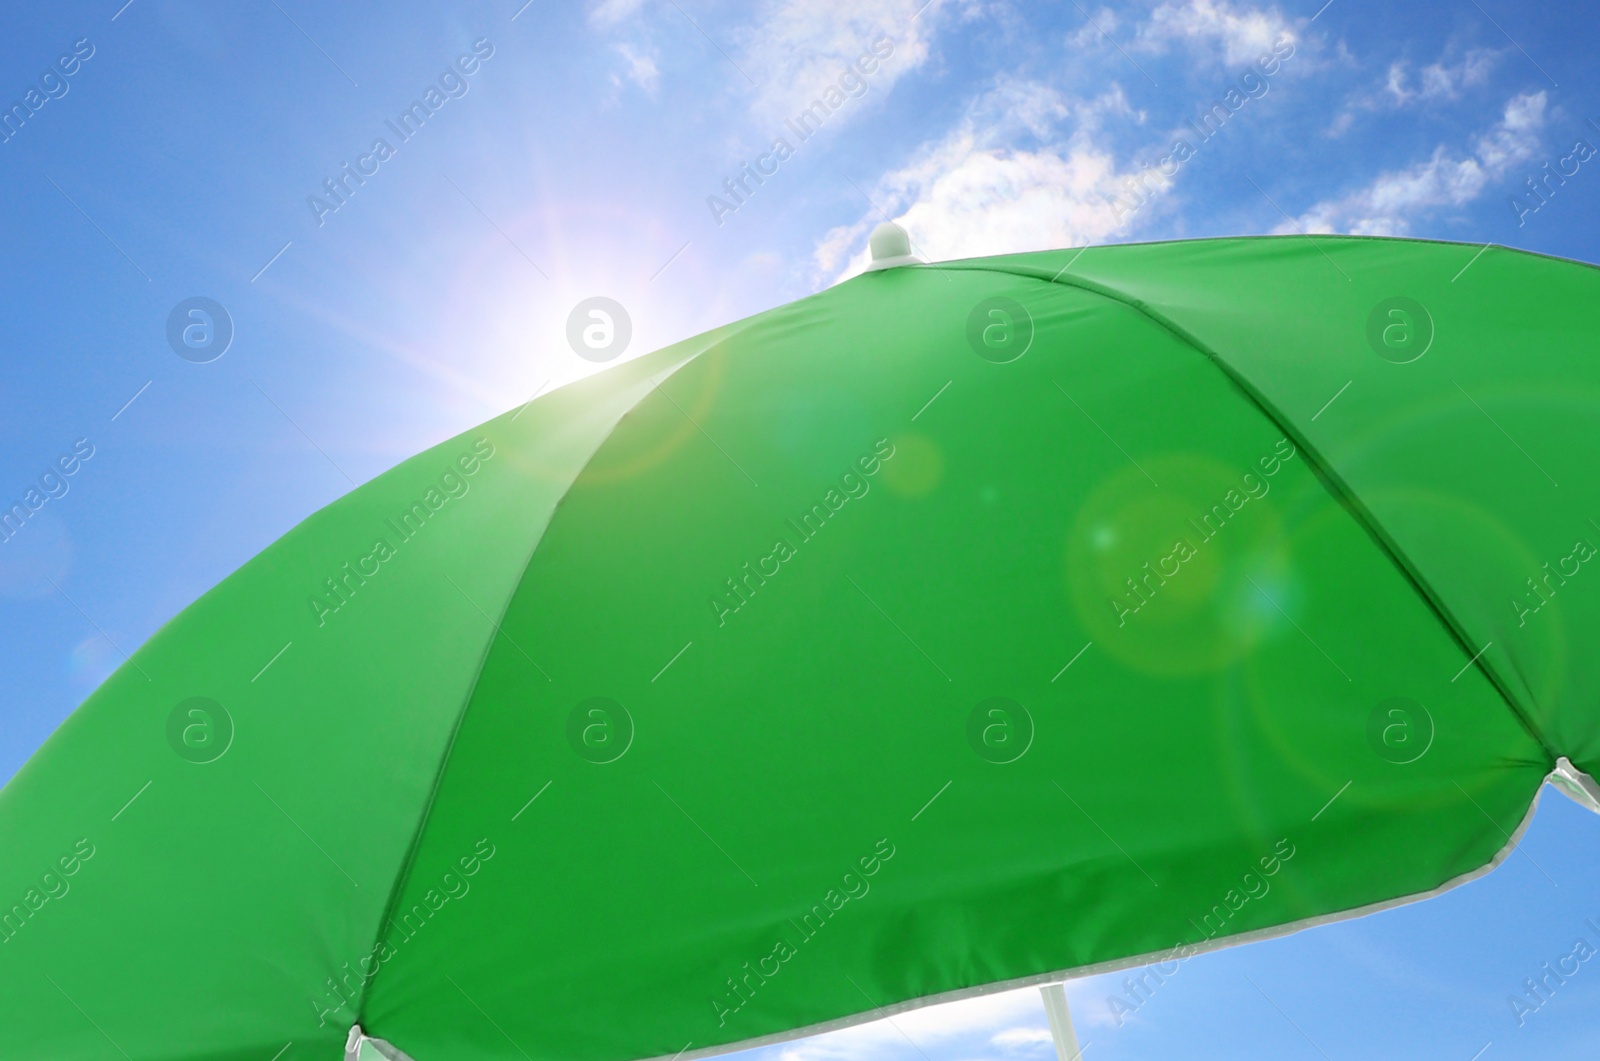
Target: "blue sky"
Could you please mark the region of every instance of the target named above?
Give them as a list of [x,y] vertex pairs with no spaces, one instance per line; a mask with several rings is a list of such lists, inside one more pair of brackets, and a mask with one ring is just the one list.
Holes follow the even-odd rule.
[[[0,546],[0,778],[9,777],[78,702],[160,624],[308,513],[410,454],[597,367],[567,345],[567,316],[582,298],[615,298],[633,322],[627,357],[814,291],[859,268],[868,230],[885,216],[903,221],[922,254],[939,259],[1088,243],[1298,230],[1385,233],[1503,244],[1600,262],[1600,160],[1585,162],[1541,205],[1524,188],[1586,142],[1600,149],[1600,89],[1593,8],[1468,0],[1398,6],[1351,0],[1281,6],[1212,0],[1032,5],[975,0],[712,0],[352,5],[265,0],[220,4],[110,0],[15,6],[0,37],[0,101],[39,101],[0,143],[0,314],[8,339],[0,367],[0,495],[17,500],[64,454],[93,449],[23,531]],[[1532,1058],[1600,1049],[1600,962],[1591,962],[1520,1028],[1506,999],[1583,936],[1600,948],[1600,823],[1549,792],[1521,850],[1491,876],[1429,903],[1192,960],[1122,1027],[1107,1007],[1124,974],[1071,986],[1087,1058],[1368,1057]],[[1036,991],[939,1008],[762,1052],[788,1058],[1046,1058]],[[221,305],[233,330],[228,348],[178,356],[167,335],[174,308],[197,296]],[[788,124],[832,84],[843,102],[804,140]],[[404,140],[389,124],[432,87],[439,108]],[[1232,89],[1238,106],[1208,139],[1195,126]],[[733,200],[724,185],[748,164],[774,170]]]

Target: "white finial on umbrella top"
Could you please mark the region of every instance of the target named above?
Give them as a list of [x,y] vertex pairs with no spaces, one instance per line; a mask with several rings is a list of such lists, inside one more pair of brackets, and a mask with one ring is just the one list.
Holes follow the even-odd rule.
[[910,238],[905,229],[892,222],[883,222],[874,229],[869,239],[871,262],[867,267],[867,272],[923,263],[921,259],[912,253]]

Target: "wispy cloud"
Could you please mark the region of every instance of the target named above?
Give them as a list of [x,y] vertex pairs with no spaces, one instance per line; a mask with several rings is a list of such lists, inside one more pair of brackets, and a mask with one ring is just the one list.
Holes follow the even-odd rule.
[[758,10],[751,24],[737,33],[740,67],[758,84],[754,108],[762,120],[779,120],[806,106],[877,41],[886,37],[894,49],[869,80],[875,91],[885,92],[900,78],[921,66],[927,59],[942,4],[925,0],[772,0]]
[[1130,130],[1160,154],[1173,144],[1139,133],[1147,114],[1132,105],[1119,82],[1133,70],[1150,77],[1128,53],[1176,53],[1174,61],[1190,76],[1214,77],[1219,66],[1248,66],[1298,37],[1289,20],[1275,7],[1231,3],[1227,0],[1167,0],[1132,22],[1105,7],[1082,10],[1082,23],[1063,40],[1075,57],[1091,51],[1111,66],[1095,96],[1069,95],[1044,78],[1005,77],[970,103],[962,119],[941,137],[926,142],[905,164],[882,175],[867,191],[873,203],[856,222],[834,228],[815,247],[817,280],[848,278],[867,265],[864,235],[886,216],[909,229],[918,252],[934,260],[1089,244],[1129,235],[1133,226],[1147,227],[1164,210],[1139,208],[1136,221],[1112,200],[1142,203],[1160,199],[1174,187],[1175,171],[1136,167],[1124,147]]
[[1397,59],[1390,63],[1380,82],[1363,87],[1350,96],[1328,129],[1329,135],[1341,136],[1351,128],[1362,115],[1385,114],[1406,108],[1453,103],[1463,98],[1472,90],[1487,87],[1505,51],[1483,48],[1468,49],[1464,53],[1453,47],[1435,61],[1418,69],[1407,59]]
[[1009,1028],[995,1034],[990,1039],[991,1044],[1007,1050],[1016,1050],[1053,1042],[1048,1027],[1027,1025]]
[[1245,65],[1272,51],[1273,42],[1285,36],[1292,41],[1297,39],[1289,22],[1275,7],[1261,8],[1234,5],[1225,0],[1188,0],[1183,3],[1163,3],[1154,9],[1136,33],[1136,47],[1143,51],[1160,52],[1175,44],[1187,45],[1200,55],[1218,58],[1228,66]]
[[1479,197],[1490,186],[1504,177],[1511,166],[1527,161],[1538,151],[1545,122],[1546,93],[1519,94],[1507,102],[1501,120],[1475,139],[1472,149],[1462,157],[1440,144],[1428,160],[1402,169],[1384,172],[1364,187],[1340,197],[1323,200],[1301,215],[1296,222],[1279,225],[1277,232],[1308,231],[1314,233],[1339,232],[1374,235],[1407,235],[1418,220],[1441,208],[1461,206]]
[[[615,48],[623,60],[623,76],[648,93],[654,94],[658,83],[658,71],[654,56],[648,52],[639,50],[627,43],[619,43]],[[615,82],[620,83],[620,79],[614,77]]]
[[[924,1061],[930,1051],[945,1057],[993,1057],[997,1048],[1009,1056],[1050,1056],[1050,1035],[1045,1025],[1042,1001],[1037,988],[1025,988],[980,996],[898,1014],[890,1020],[879,1020],[758,1051],[757,1056],[766,1061],[856,1061],[861,1057],[895,1058],[901,1061]],[[1067,985],[1069,1001],[1075,1017],[1090,1006],[1090,981],[1074,981]]]
[[1413,78],[1408,65],[1403,59],[1390,65],[1384,89],[1390,100],[1397,105],[1459,99],[1465,90],[1487,83],[1502,53],[1492,49],[1471,49],[1453,63],[1443,58],[1422,68]]
[[1103,47],[1108,39],[1114,39],[1121,26],[1121,21],[1115,11],[1108,7],[1101,7],[1091,11],[1086,4],[1081,14],[1086,17],[1081,27],[1068,35],[1065,42],[1069,50],[1076,53],[1091,48]]
[[[936,260],[1082,244],[1107,239],[1123,225],[1110,201],[1132,176],[1099,141],[1101,126],[1108,117],[1137,122],[1140,118],[1118,88],[1092,100],[1075,101],[1038,82],[1007,82],[976,100],[956,129],[923,148],[909,164],[882,176],[869,193],[875,205],[908,229],[920,253]],[[845,256],[861,247],[863,234],[884,218],[871,209],[857,223],[833,229],[817,246],[816,261],[820,274],[854,275],[868,263],[864,249],[846,263]]]
[[637,14],[642,6],[644,0],[601,0],[591,6],[589,17],[591,24],[601,28],[610,28]]

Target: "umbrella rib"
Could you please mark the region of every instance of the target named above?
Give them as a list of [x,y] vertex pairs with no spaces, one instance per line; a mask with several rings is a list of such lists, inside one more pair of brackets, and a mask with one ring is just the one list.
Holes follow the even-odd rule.
[[503,636],[549,681],[554,681],[545,670],[513,639],[503,629],[500,623],[489,617],[486,613],[447,573],[446,577],[451,583],[473,607],[489,621],[497,634]]
[[1487,648],[1492,646],[1493,642],[1492,639],[1484,645],[1456,674],[1451,680],[1452,684],[1458,680],[1465,672],[1469,668],[1487,651]]
[[[453,725],[441,751],[428,794],[419,814],[410,842],[389,885],[389,894],[373,932],[374,943],[384,939],[384,925],[390,922],[415,867],[422,842],[458,737],[473,700],[473,695],[494,644],[493,637],[487,639],[477,665],[467,685]],[[504,618],[515,590],[527,576],[538,548],[550,523],[547,519],[534,537],[512,587],[500,609],[500,617]],[[670,370],[669,374],[688,365],[730,337],[739,334],[751,325],[728,327],[695,351],[684,355]],[[581,476],[589,461],[620,424],[622,419],[653,393],[653,388],[636,398],[623,410],[574,475],[572,481]],[[363,1012],[376,977],[365,979],[355,1009],[358,1015]]]
[[[1143,301],[1105,283],[1076,275],[1051,278],[1024,265],[1009,264],[1002,269],[991,262],[946,262],[929,268],[969,271],[988,271],[1034,279],[1044,283],[1076,288],[1124,306],[1141,315],[1208,360],[1292,442],[1306,453],[1309,465],[1324,487],[1346,508],[1411,585],[1467,658],[1474,654],[1476,643],[1449,609],[1340,474],[1287,418],[1249,381],[1200,338]],[[1480,664],[1486,677],[1525,732],[1544,750],[1553,763],[1561,754],[1535,724],[1499,673],[1488,664]]]

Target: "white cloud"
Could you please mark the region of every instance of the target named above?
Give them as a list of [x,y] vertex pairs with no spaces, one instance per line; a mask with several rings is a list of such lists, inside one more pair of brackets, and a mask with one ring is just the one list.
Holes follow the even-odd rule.
[[1149,19],[1138,28],[1136,46],[1143,50],[1159,52],[1176,42],[1202,49],[1220,50],[1223,61],[1230,66],[1246,65],[1271,52],[1273,43],[1281,37],[1297,40],[1286,19],[1274,8],[1236,7],[1227,0],[1189,0],[1183,3],[1163,3],[1152,11]]
[[1100,46],[1117,31],[1120,24],[1117,14],[1110,7],[1102,7],[1095,11],[1082,11],[1088,17],[1081,28],[1068,35],[1066,42],[1068,49],[1074,52],[1080,52],[1087,48]]
[[740,46],[738,65],[758,86],[755,110],[764,121],[779,121],[806,107],[878,40],[887,37],[894,50],[867,79],[871,92],[886,93],[896,80],[920,66],[928,57],[933,25],[942,5],[924,0],[769,0],[752,25],[738,34]]
[[[910,1061],[925,1061],[929,1055],[950,1058],[993,1058],[997,1049],[1011,1056],[1054,1057],[1039,989],[1030,986],[940,1004],[763,1049],[757,1055],[759,1061],[856,1061],[864,1057]],[[1090,993],[1104,987],[1103,977],[1069,981],[1065,986],[1073,1018],[1081,1032],[1094,1006],[1105,1007]]]
[[1278,232],[1308,231],[1314,233],[1342,232],[1373,235],[1406,235],[1415,219],[1437,208],[1463,205],[1480,196],[1488,186],[1504,177],[1512,166],[1526,161],[1538,151],[1545,119],[1546,92],[1518,95],[1507,102],[1502,119],[1478,137],[1466,157],[1457,157],[1441,144],[1427,161],[1400,170],[1383,173],[1367,186],[1345,196],[1317,203],[1294,223],[1279,225]]
[[615,47],[624,60],[624,73],[627,78],[649,93],[654,93],[658,83],[658,71],[653,55],[639,51],[627,43],[620,43]]
[[1018,1026],[1006,1029],[992,1036],[990,1040],[991,1044],[1009,1050],[1015,1050],[1053,1041],[1048,1027],[1040,1026]]
[[1505,53],[1491,49],[1470,49],[1456,59],[1452,50],[1414,73],[1411,64],[1404,60],[1396,60],[1387,68],[1382,85],[1365,87],[1348,100],[1328,128],[1328,135],[1337,138],[1349,130],[1362,113],[1387,112],[1406,107],[1453,102],[1460,99],[1470,90],[1488,84],[1495,67]]
[[[1071,101],[1037,82],[1007,82],[974,102],[964,120],[943,138],[924,147],[910,164],[882,176],[868,195],[909,232],[916,251],[931,261],[1078,245],[1105,240],[1123,228],[1125,217],[1111,207],[1110,198],[1123,193],[1134,172],[1119,167],[1113,154],[1098,141],[1101,124],[1109,116],[1132,122],[1143,120],[1117,88],[1091,101]],[[868,262],[864,235],[882,219],[874,210],[853,224],[832,229],[815,249],[819,274],[841,279],[860,271]],[[1061,123],[1072,127],[1064,137],[1054,133]],[[1164,191],[1171,181],[1150,178]],[[1020,141],[1037,141],[1034,147],[1013,146]]]
[[[653,50],[624,42],[614,45],[622,60],[622,72],[611,74],[610,79],[614,89],[621,89],[625,80],[631,82],[650,95],[654,95],[659,82],[659,74]],[[588,17],[590,24],[600,31],[615,31],[621,24],[634,18],[643,6],[643,0],[599,0],[591,5]],[[617,100],[614,92],[612,102]]]
[[974,1046],[1003,1037],[1020,1025],[1031,1025],[1043,1019],[1043,1004],[1037,988],[1026,988],[975,997],[928,1007],[769,1048],[762,1053],[775,1061],[854,1061],[862,1057],[904,1057],[916,1061],[931,1049],[948,1053],[963,1039],[971,1039]]
[[591,23],[602,28],[610,28],[636,14],[642,6],[643,0],[602,0],[591,7],[589,18]]
[[1442,59],[1422,68],[1413,86],[1406,62],[1400,60],[1390,66],[1384,90],[1388,98],[1396,105],[1458,99],[1466,89],[1486,83],[1501,53],[1490,49],[1475,49],[1466,52],[1459,62],[1452,64]]

